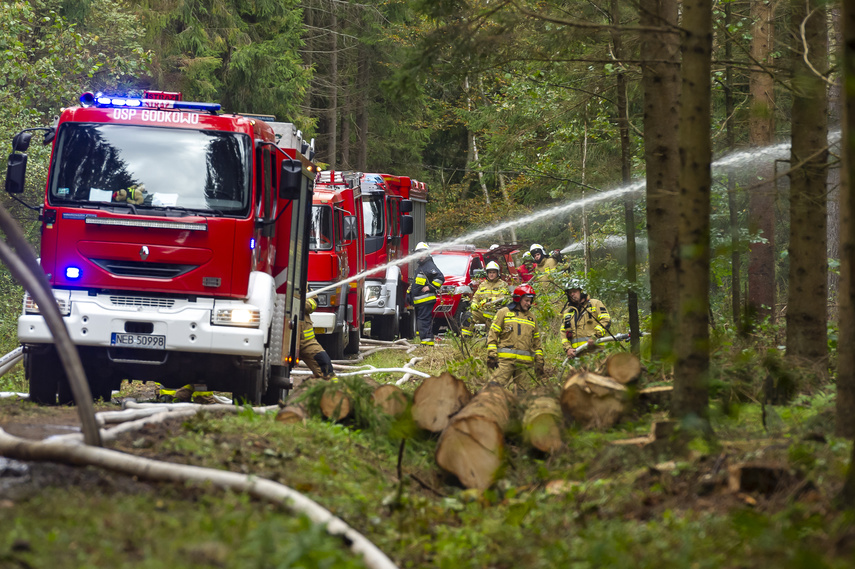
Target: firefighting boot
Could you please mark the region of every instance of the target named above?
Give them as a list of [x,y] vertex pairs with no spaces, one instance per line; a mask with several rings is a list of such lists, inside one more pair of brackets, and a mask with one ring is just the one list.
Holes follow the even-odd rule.
[[208,391],[206,385],[202,384],[193,385],[192,402],[200,404],[213,404],[218,403],[214,397],[213,391]]
[[177,390],[175,390],[172,402],[190,402],[194,393],[194,389],[192,385],[188,384],[189,385],[185,385]]

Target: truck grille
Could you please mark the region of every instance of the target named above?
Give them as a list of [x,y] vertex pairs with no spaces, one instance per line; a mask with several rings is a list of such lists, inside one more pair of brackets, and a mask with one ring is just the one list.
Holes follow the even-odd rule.
[[150,297],[126,296],[111,296],[109,297],[112,304],[118,306],[130,306],[135,307],[139,306],[144,307],[167,308],[172,308],[175,303],[175,299]]
[[144,277],[166,279],[175,278],[187,273],[199,266],[197,265],[143,262],[124,260],[96,259],[91,259],[91,261],[106,271],[119,276],[123,276]]

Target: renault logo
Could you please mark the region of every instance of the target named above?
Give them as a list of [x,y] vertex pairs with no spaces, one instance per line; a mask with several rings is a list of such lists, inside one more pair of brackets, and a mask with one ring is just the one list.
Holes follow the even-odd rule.
[[140,255],[141,260],[145,261],[148,257],[150,252],[148,247],[147,246],[143,246],[140,250],[139,257]]

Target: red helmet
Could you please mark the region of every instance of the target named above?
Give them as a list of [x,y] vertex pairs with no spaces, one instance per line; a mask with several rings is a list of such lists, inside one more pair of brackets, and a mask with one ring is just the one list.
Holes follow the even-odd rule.
[[519,303],[522,297],[525,296],[530,295],[533,299],[535,295],[535,292],[531,285],[524,284],[519,286],[514,289],[512,297],[514,303]]

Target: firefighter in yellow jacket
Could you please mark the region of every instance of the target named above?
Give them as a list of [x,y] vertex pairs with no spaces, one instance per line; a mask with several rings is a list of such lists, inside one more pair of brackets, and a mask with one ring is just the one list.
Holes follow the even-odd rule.
[[532,374],[541,379],[544,374],[544,359],[540,335],[534,316],[530,310],[535,294],[533,288],[528,285],[520,285],[513,291],[513,303],[499,310],[490,326],[487,342],[488,353],[487,364],[489,368],[494,370],[490,380],[511,389],[512,383],[515,389],[521,391],[531,386],[530,378]]
[[576,350],[586,344],[592,346],[601,338],[609,334],[611,318],[605,306],[600,300],[590,298],[583,291],[579,282],[571,282],[565,289],[568,299],[568,308],[563,315],[562,336],[562,345],[567,356],[571,358],[576,357]]
[[548,254],[541,244],[536,243],[531,245],[529,252],[534,260],[534,270],[537,276],[537,282],[545,282],[549,280],[550,274],[558,268],[558,261]]
[[474,294],[470,310],[470,317],[460,333],[464,336],[472,336],[475,324],[481,324],[490,325],[500,307],[507,301],[510,294],[507,285],[500,277],[500,265],[493,260],[486,264],[486,280],[479,284]]
[[317,302],[313,297],[305,301],[305,311],[303,319],[300,323],[299,329],[300,335],[300,350],[299,348],[300,359],[305,362],[313,374],[313,377],[337,381],[330,357],[316,339],[313,324],[310,315],[317,307]]

